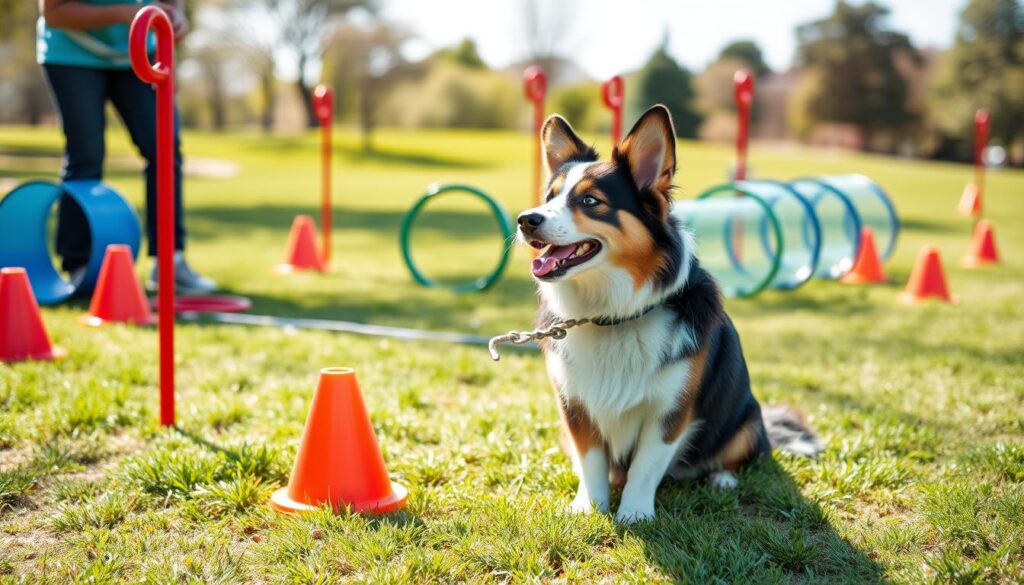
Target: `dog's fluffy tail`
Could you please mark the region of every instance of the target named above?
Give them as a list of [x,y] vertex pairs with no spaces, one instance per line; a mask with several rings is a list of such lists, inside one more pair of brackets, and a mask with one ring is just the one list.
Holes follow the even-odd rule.
[[773,448],[794,455],[806,457],[815,457],[823,451],[825,445],[806,421],[800,411],[792,407],[786,406],[772,406],[762,409],[762,416],[770,443]]

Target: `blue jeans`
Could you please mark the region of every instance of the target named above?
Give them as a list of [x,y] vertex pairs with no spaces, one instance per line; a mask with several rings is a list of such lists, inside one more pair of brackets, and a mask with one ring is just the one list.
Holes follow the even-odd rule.
[[[62,180],[102,179],[105,154],[105,106],[108,99],[118,112],[140,154],[146,161],[146,225],[149,255],[156,255],[156,114],[154,89],[137,78],[131,70],[107,70],[72,66],[44,65],[44,72],[59,111],[66,142],[63,165],[60,176]],[[69,198],[62,198],[59,208],[56,249],[62,257],[63,269],[70,271],[87,264],[91,246],[90,236],[84,216],[79,206]],[[175,111],[174,163],[175,183],[175,249],[183,251],[185,240],[184,219],[182,205],[182,160],[179,135],[179,119]]]

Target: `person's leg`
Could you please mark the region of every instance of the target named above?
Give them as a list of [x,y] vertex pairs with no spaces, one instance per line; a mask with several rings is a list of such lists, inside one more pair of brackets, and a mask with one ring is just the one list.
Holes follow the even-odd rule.
[[[44,73],[58,110],[65,139],[65,148],[63,164],[60,176],[61,180],[102,179],[105,150],[104,136],[105,126],[105,104],[108,93],[108,72],[97,69],[67,66],[43,65]],[[63,270],[74,272],[88,263],[91,246],[91,238],[83,212],[77,203],[65,197],[61,199],[58,210],[56,249],[62,260]]]
[[[145,171],[147,192],[146,205],[146,221],[149,255],[156,257],[157,243],[156,199],[157,195],[156,180],[156,115],[155,92],[152,86],[139,80],[131,70],[112,72],[110,97],[130,134],[132,140],[146,161]],[[175,190],[175,251],[183,251],[185,246],[185,224],[182,201],[182,160],[179,135],[179,119],[175,111],[174,162]]]

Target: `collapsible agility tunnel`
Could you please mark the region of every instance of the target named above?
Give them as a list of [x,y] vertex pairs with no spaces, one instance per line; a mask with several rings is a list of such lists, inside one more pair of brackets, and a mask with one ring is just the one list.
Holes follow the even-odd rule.
[[[123,244],[130,247],[133,258],[138,254],[141,236],[140,226],[134,210],[116,191],[98,181],[70,181],[60,184],[41,181],[33,181],[22,184],[11,191],[0,201],[0,267],[23,267],[26,271],[39,305],[50,305],[62,302],[77,292],[88,292],[94,287],[107,246],[111,244]],[[85,278],[79,283],[69,282],[55,267],[51,252],[49,224],[53,207],[65,196],[79,206],[85,219],[90,241],[90,252]]]
[[869,178],[858,174],[795,179],[788,184],[806,199],[813,209],[820,223],[822,238],[821,252],[815,275],[821,278],[836,279],[847,273],[852,267],[859,249],[861,228],[865,226],[873,228],[881,259],[885,261],[894,253],[900,229],[899,219],[891,200],[882,188]]
[[[780,235],[778,241],[773,238],[767,216],[755,227],[756,237],[752,242],[744,242],[744,248],[755,248],[759,245],[764,256],[777,258],[779,268],[767,286],[785,290],[793,289],[803,284],[812,277],[817,264],[821,243],[821,229],[817,218],[809,203],[787,184],[778,181],[760,180],[749,180],[730,183],[711,188],[700,195],[699,199],[752,197],[760,200],[770,209],[779,227]],[[734,254],[733,265],[741,267],[746,261],[737,239],[739,230],[731,238],[723,241]]]
[[674,204],[672,213],[694,234],[701,265],[713,275],[727,296],[753,296],[771,284],[779,271],[783,241],[781,225],[769,205],[758,196],[739,197],[730,192],[708,193],[698,199],[679,201]]

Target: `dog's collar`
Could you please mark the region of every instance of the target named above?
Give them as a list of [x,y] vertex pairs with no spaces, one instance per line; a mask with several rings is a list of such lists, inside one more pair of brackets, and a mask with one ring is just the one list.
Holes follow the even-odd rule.
[[651,305],[632,315],[624,317],[597,317],[589,319],[590,322],[599,326],[613,326],[639,319],[646,315],[656,308],[657,305]]

